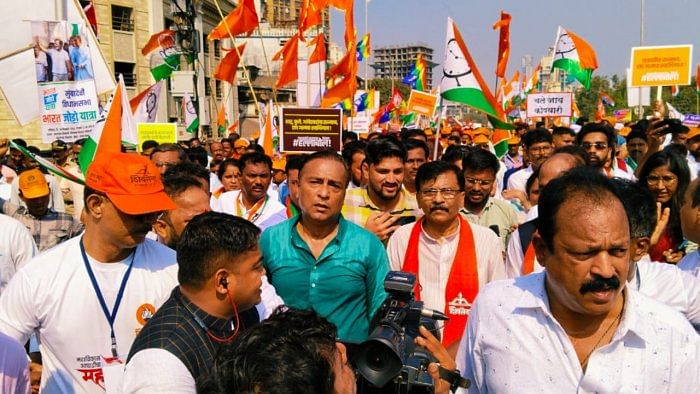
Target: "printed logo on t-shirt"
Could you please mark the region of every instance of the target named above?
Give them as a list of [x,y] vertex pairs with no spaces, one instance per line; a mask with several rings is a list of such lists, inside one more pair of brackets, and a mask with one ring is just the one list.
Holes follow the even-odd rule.
[[104,381],[103,372],[101,366],[101,358],[99,355],[95,356],[85,355],[87,356],[77,357],[76,360],[79,364],[80,368],[76,369],[82,376],[81,377],[84,382],[92,382],[104,390]]
[[152,317],[155,312],[155,308],[151,303],[146,303],[141,305],[137,308],[136,315],[137,320],[142,326],[146,324],[148,320]]
[[455,315],[468,315],[471,308],[471,304],[463,296],[460,291],[457,296],[453,300],[448,303],[449,309],[449,313]]

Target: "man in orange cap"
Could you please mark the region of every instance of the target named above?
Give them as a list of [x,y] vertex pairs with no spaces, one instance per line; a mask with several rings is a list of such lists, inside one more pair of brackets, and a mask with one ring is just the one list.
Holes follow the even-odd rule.
[[19,196],[26,206],[21,206],[0,198],[0,209],[3,213],[16,219],[24,224],[31,233],[40,252],[53,247],[79,233],[82,229],[82,225],[69,214],[62,212],[56,212],[49,208],[51,191],[44,174],[37,168],[22,172],[18,180]]
[[0,297],[0,331],[24,344],[33,332],[39,333],[43,365],[41,392],[99,392],[115,390],[114,385],[122,373],[125,358],[138,332],[166,299],[177,284],[177,266],[174,251],[145,237],[159,214],[176,206],[164,192],[158,169],[146,158],[138,155],[119,153],[102,153],[97,155],[86,174],[84,221],[86,230],[81,237],[76,237],[38,256],[17,272]]
[[506,154],[503,158],[503,161],[509,171],[511,169],[516,169],[522,167],[523,163],[523,158],[520,152],[520,145],[521,139],[517,134],[508,139],[508,150]]

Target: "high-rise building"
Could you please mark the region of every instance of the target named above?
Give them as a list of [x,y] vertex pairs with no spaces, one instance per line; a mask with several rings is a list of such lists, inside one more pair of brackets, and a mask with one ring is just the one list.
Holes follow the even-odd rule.
[[429,88],[433,86],[433,69],[437,64],[432,61],[434,50],[426,44],[420,43],[415,44],[379,47],[373,49],[373,62],[371,66],[374,71],[374,78],[381,78],[401,79],[409,73],[415,62],[418,55],[422,54],[427,64],[427,83]]

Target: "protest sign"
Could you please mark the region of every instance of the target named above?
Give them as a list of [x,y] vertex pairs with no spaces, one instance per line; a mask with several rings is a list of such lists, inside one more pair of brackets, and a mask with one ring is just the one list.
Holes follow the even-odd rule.
[[165,143],[177,143],[177,123],[137,123],[138,148],[139,150],[143,142],[147,140],[154,140],[160,144]]
[[350,118],[350,125],[349,130],[361,134],[365,134],[369,133],[369,129],[371,121],[371,118],[366,116],[356,116]]
[[327,149],[332,149],[337,151],[341,150],[342,110],[338,108],[282,108],[281,130],[280,143],[282,152],[295,153],[312,152]]
[[41,101],[41,117],[42,139],[43,143],[50,143],[56,139],[60,139],[66,142],[71,142],[88,136],[98,118],[99,107],[93,81],[75,81],[73,82],[58,82],[39,85],[39,97]]
[[678,45],[676,46],[663,46],[633,47],[631,53],[630,69],[631,69],[631,87],[653,86],[690,85],[691,75],[692,45]]
[[699,127],[700,125],[700,115],[694,114],[686,114],[682,122],[685,126],[690,127]]
[[434,114],[436,106],[437,100],[437,95],[430,94],[415,90],[412,90],[410,94],[407,109],[410,112],[414,112],[418,114],[428,116],[426,117],[432,118]]
[[532,93],[527,96],[527,118],[544,117],[570,117],[572,114],[572,93],[566,92],[560,93]]

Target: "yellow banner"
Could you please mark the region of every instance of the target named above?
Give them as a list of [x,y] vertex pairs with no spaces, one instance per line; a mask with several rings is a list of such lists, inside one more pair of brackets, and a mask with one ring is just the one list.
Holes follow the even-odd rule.
[[631,62],[630,66],[631,74],[631,87],[656,86],[689,85],[691,80],[692,45],[678,45],[676,46],[665,46],[633,47],[631,53]]
[[173,123],[137,123],[138,147],[139,152],[143,142],[147,140],[154,140],[160,144],[165,143],[177,143],[177,124]]
[[428,116],[426,117],[432,118],[434,114],[435,108],[437,101],[437,95],[430,94],[415,90],[412,90],[408,101],[407,108],[408,112],[414,112],[418,114]]

